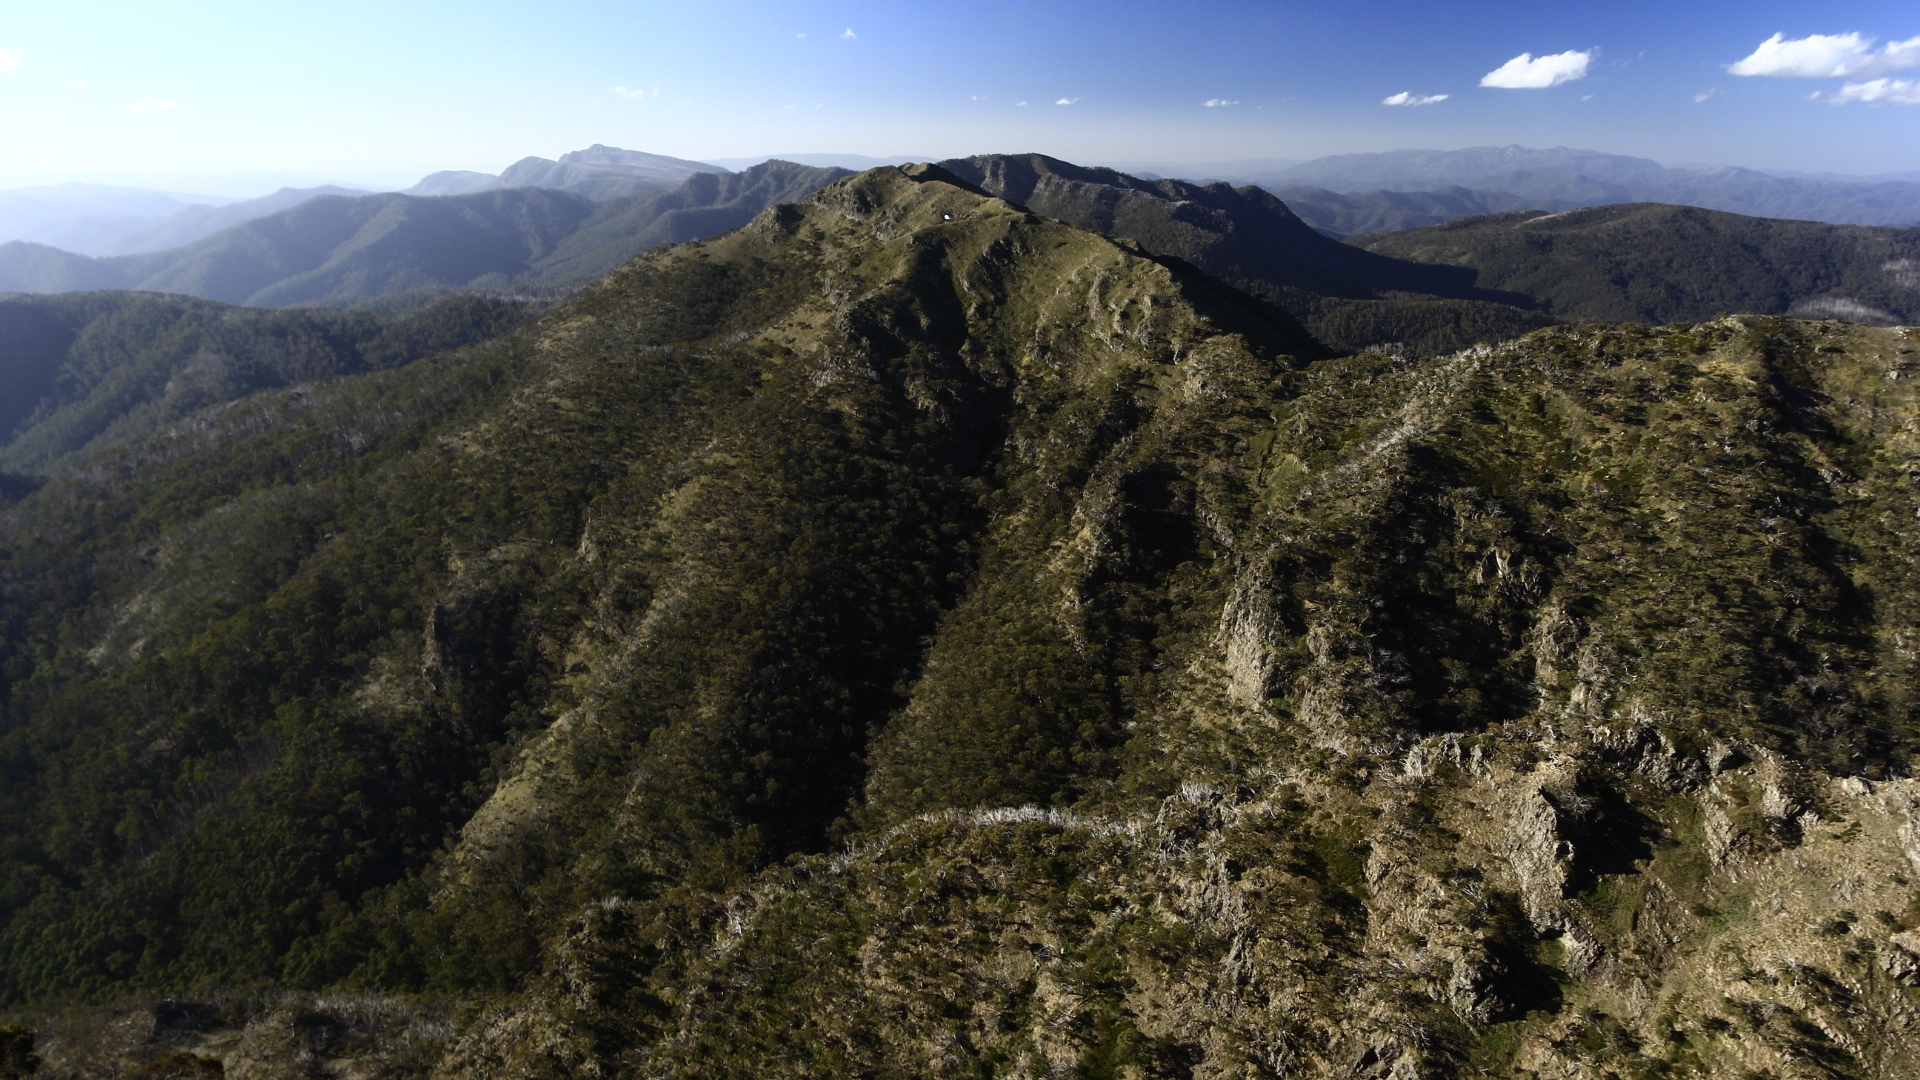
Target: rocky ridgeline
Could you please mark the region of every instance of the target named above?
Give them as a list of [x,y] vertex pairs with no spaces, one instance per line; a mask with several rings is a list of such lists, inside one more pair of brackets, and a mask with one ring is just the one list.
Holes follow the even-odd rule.
[[[202,1026],[158,1023],[159,1011],[29,1013],[50,1076],[219,1062],[229,1076],[1664,1076],[1906,1076],[1920,1068],[1920,787],[1909,777],[1920,613],[1920,412],[1910,331],[1743,315],[1685,327],[1565,327],[1442,357],[1329,356],[1286,316],[1175,263],[1035,216],[934,168],[866,172],[724,237],[643,257],[493,351],[314,388],[311,401],[192,457],[59,479],[9,512],[40,531],[20,558],[67,546],[116,578],[84,620],[108,646],[42,694],[30,724],[99,723],[62,694],[112,694],[143,718],[131,760],[166,763],[167,665],[193,656],[198,723],[222,697],[220,649],[293,667],[310,639],[358,658],[275,715],[345,737],[339,756],[235,728],[234,798],[208,800],[94,893],[15,916],[6,962],[36,978],[82,965],[54,945],[103,921],[137,941],[136,886],[256,829],[325,807],[314,836],[395,868],[380,889],[275,877],[264,861],[229,862],[218,891],[177,870],[198,938],[146,938],[140,969],[212,986],[247,971],[214,963],[256,926],[292,941],[253,977],[370,988],[364,996],[208,996]],[[165,557],[107,563],[54,508],[84,504],[138,536],[154,477],[188,467],[244,488],[160,529]],[[439,844],[385,855],[371,818],[418,757],[469,770],[472,804],[449,797]],[[181,569],[291,506],[311,538],[257,594]],[[346,455],[324,427],[355,400],[408,403]],[[181,598],[211,591],[260,634],[214,636]],[[271,802],[274,779],[298,771],[300,801]],[[346,766],[406,746],[382,771]],[[367,632],[362,609],[398,613]]]

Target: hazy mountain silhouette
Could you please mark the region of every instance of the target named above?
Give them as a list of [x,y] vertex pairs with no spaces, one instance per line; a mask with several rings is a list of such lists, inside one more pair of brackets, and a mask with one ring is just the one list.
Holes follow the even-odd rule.
[[1568,148],[1544,150],[1507,146],[1444,151],[1412,150],[1330,156],[1246,179],[1270,188],[1317,186],[1341,192],[1384,190],[1425,191],[1457,186],[1574,206],[1646,201],[1690,205],[1756,216],[1805,219],[1835,223],[1900,224],[1920,221],[1920,183],[1892,180],[1843,180],[1780,176],[1734,167],[1702,169],[1668,168],[1653,160]]
[[483,278],[504,283],[553,250],[553,246],[592,214],[595,204],[580,195],[536,189],[519,189],[448,198],[419,198],[397,194],[356,197],[323,196],[169,251],[94,260],[38,245],[0,244],[0,291],[49,292],[101,289],[137,289],[180,293],[230,303],[272,307],[308,303],[337,303],[413,290],[460,288]]
[[769,205],[797,200],[847,173],[772,161],[739,174],[699,173],[672,190],[595,202],[581,194],[538,188],[513,188],[459,196],[421,197],[392,193],[359,197],[321,196],[169,251],[96,259],[31,243],[0,244],[0,291],[37,293],[116,288],[173,292],[236,304],[271,307],[347,303],[411,292],[423,296],[459,288],[504,289],[520,284],[571,285],[597,278],[649,247],[708,236],[739,226]]
[[1293,212],[1314,229],[1336,239],[1362,234],[1389,232],[1435,225],[1463,217],[1526,209],[1559,210],[1571,208],[1559,200],[1526,198],[1505,192],[1478,191],[1458,186],[1432,191],[1406,192],[1384,190],[1343,194],[1320,187],[1298,186],[1271,189]]
[[564,154],[557,160],[529,156],[511,165],[496,178],[478,172],[452,171],[433,173],[404,193],[415,195],[452,195],[499,189],[537,187],[573,192],[598,201],[672,188],[696,173],[727,171],[711,164],[595,144],[587,149]]

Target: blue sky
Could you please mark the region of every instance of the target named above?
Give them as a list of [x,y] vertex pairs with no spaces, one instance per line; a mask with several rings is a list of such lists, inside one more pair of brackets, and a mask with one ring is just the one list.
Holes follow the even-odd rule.
[[[900,3],[360,3],[67,3],[13,3],[0,23],[0,185],[70,179],[189,183],[241,176],[399,182],[437,168],[499,169],[525,154],[549,156],[598,142],[698,159],[798,151],[937,155],[1034,149],[1086,162],[1196,162],[1511,143],[1578,146],[1676,161],[1864,174],[1920,169],[1920,103],[1920,55],[1886,53],[1887,46],[1920,37],[1920,6],[1913,3],[1383,3]],[[1776,33],[1787,43],[1825,34],[1825,53],[1799,77],[1729,72]],[[1479,85],[1523,52],[1535,58],[1584,54],[1584,76],[1537,89]],[[1401,94],[1446,98],[1427,105],[1382,105]]]

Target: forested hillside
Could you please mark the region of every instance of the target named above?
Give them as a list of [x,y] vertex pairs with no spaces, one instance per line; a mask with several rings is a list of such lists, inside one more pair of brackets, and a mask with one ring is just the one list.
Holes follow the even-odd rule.
[[90,448],[0,515],[5,701],[0,757],[0,996],[39,1033],[47,1076],[177,1070],[394,1076],[1909,1076],[1920,1061],[1910,988],[1920,984],[1915,695],[1915,343],[1906,331],[1748,315],[1664,328],[1564,327],[1437,359],[1329,353],[1282,310],[1168,258],[1030,213],[940,167],[855,175],[724,236],[647,254],[521,330],[395,368],[268,390],[190,416],[143,442]]
[[640,192],[595,202],[583,195],[530,187],[445,197],[422,197],[400,194],[315,198],[172,250],[96,260],[37,244],[0,244],[0,290],[36,293],[115,289],[165,291],[230,303],[269,307],[360,304],[375,300],[423,302],[452,290],[511,292],[529,287],[578,286],[603,275],[647,248],[718,234],[741,225],[768,206],[804,197],[847,172],[772,161],[737,174],[699,173],[666,191],[650,181]]
[[175,295],[123,292],[0,297],[0,471],[41,475],[94,448],[138,445],[202,407],[233,401],[257,391],[389,368],[501,335],[532,317],[537,305],[467,296],[448,297],[399,317],[321,309],[279,312],[237,308]]
[[1106,169],[1090,169],[1037,154],[979,156],[940,164],[992,193],[1068,223],[1136,243],[1148,251],[1183,259],[1234,285],[1280,304],[1337,352],[1383,347],[1427,356],[1509,338],[1554,321],[1528,309],[1531,298],[1477,287],[1470,273],[1359,252],[1312,230],[1275,196],[1258,188],[1192,184],[1177,180],[1144,180]]
[[1920,230],[1756,218],[1690,207],[1642,204],[1590,208],[1554,214],[1524,212],[1469,218],[1434,227],[1351,239],[1355,246],[1397,258],[1472,269],[1479,287],[1524,293],[1557,318],[1570,321],[1632,321],[1650,323],[1703,320],[1725,313],[1751,312],[1840,318],[1875,325],[1920,323]]

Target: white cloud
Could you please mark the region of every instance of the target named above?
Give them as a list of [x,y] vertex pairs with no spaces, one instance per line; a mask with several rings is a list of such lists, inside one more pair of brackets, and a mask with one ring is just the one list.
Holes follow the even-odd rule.
[[639,100],[649,97],[657,98],[661,95],[658,87],[650,91],[643,89],[634,89],[623,86],[613,86],[608,89],[618,96],[627,100]]
[[856,33],[850,28],[846,28],[838,37],[843,40],[852,40],[857,38]]
[[171,100],[152,97],[146,97],[133,102],[129,107],[130,111],[138,113],[169,111],[180,109],[179,103]]
[[1525,89],[1547,88],[1586,77],[1595,50],[1583,51],[1570,51],[1536,58],[1529,53],[1523,53],[1484,76],[1479,85],[1483,87]]
[[[1855,102],[1920,105],[1920,81],[1912,80],[1881,78],[1864,82],[1844,84],[1840,89],[1824,96],[1828,102],[1836,105]],[[1821,96],[1816,92],[1814,96],[1817,100]]]
[[1432,95],[1415,95],[1410,92],[1403,91],[1390,96],[1382,100],[1382,105],[1397,106],[1420,106],[1436,104],[1446,100],[1451,96],[1446,94]]
[[1072,105],[1078,102],[1082,98],[1078,97],[1064,97],[1059,99],[1054,103],[1057,105]]
[[1028,101],[1021,101],[1017,103],[1017,107],[1024,107],[1028,105]]
[[19,51],[0,47],[0,72],[6,72],[18,70],[23,64],[23,56]]
[[1696,103],[1702,103],[1720,94],[1721,90],[1717,87],[1714,87],[1693,96]]
[[796,38],[803,39],[807,37],[807,35],[804,31],[796,34]]
[[84,90],[89,88],[89,82],[83,78],[66,82],[64,85],[68,88],[79,90]]
[[1232,100],[1216,98],[1207,100],[1204,105],[1209,108],[1233,106],[1241,103],[1237,100]]
[[1872,50],[1876,39],[1856,32],[1834,35],[1811,35],[1805,38],[1788,40],[1779,32],[1759,45],[1753,53],[1726,68],[1733,75],[1805,78],[1848,78],[1877,75],[1920,66],[1920,36],[1888,44],[1878,52]]

